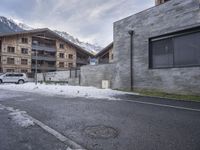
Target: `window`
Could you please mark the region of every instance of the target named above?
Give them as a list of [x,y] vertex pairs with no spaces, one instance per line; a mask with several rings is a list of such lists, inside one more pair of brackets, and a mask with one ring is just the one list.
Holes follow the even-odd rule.
[[23,73],[27,73],[28,71],[29,70],[22,69],[21,72]]
[[28,64],[28,60],[26,59],[21,59],[21,64],[23,65],[27,65]]
[[60,68],[64,68],[64,62],[59,62],[59,66]]
[[[6,72],[14,72],[14,69],[6,69]],[[11,76],[11,74],[7,74],[6,76]]]
[[13,58],[7,58],[7,64],[15,64],[15,59]]
[[200,36],[200,32],[190,32],[190,33],[181,31],[183,32],[174,34],[168,35],[167,35],[166,39],[165,37],[159,37],[159,40],[158,38],[150,39],[150,51],[149,53],[150,59],[149,65],[150,63],[150,68],[166,68],[179,67],[196,66],[200,66],[200,40],[199,42]]
[[195,34],[191,34],[183,36],[178,37],[174,39],[174,65],[178,67],[179,66],[188,66],[200,65],[200,40],[199,42],[200,37],[200,33],[193,33]]
[[28,54],[28,49],[26,48],[21,48],[21,53],[24,54]]
[[60,44],[60,49],[64,49],[64,44]]
[[71,54],[68,55],[69,59],[73,59],[73,55]]
[[59,53],[59,57],[62,58],[64,58],[64,53]]
[[11,76],[16,77],[23,77],[23,74],[14,74]]
[[27,44],[28,42],[28,38],[23,38],[21,39],[22,43],[23,43]]
[[152,66],[157,67],[155,68],[168,67],[172,67],[173,65],[173,50],[172,41],[168,39],[163,40],[157,41],[156,41],[152,43]]
[[12,47],[8,46],[7,48],[7,52],[10,53],[15,53],[15,47]]
[[73,63],[69,63],[68,65],[70,69],[71,68],[73,67]]

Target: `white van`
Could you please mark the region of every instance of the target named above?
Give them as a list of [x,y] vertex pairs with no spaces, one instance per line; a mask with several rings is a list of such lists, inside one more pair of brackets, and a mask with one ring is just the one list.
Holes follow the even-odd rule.
[[27,77],[25,73],[6,73],[2,75],[0,75],[0,83],[15,83],[22,84],[28,81]]

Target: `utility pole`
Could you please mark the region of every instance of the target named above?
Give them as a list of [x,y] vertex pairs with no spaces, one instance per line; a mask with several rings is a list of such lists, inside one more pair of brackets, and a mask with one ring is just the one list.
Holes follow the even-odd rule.
[[134,31],[133,30],[129,30],[129,32],[128,32],[130,36],[130,76],[131,84],[130,87],[131,85],[130,90],[133,91],[133,39]]
[[36,57],[35,62],[36,60],[35,65],[35,84],[36,86],[38,82],[37,75],[37,68],[38,64],[37,59],[37,50],[35,50],[35,55]]

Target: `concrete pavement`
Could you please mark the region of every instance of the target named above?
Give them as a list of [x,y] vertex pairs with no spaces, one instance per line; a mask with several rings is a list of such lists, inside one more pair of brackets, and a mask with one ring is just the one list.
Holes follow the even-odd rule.
[[[161,150],[200,150],[200,112],[194,110],[200,110],[200,103],[175,101],[144,97],[127,95],[122,97],[122,101],[114,101],[103,99],[67,98],[60,96],[37,95],[32,93],[19,92],[0,90],[0,104],[1,104],[25,111],[31,116],[58,132],[89,150]],[[40,142],[50,144],[51,149],[65,149],[66,145],[59,141],[54,137],[37,126],[34,126],[26,129],[19,127],[14,130],[9,130],[13,128],[9,124],[16,126],[12,121],[7,122],[7,125],[5,126],[7,116],[7,112],[0,110],[1,118],[0,126],[4,126],[4,130],[0,132],[1,139],[4,139],[2,135],[5,135],[10,132],[14,134],[9,136],[9,139],[5,139],[4,142],[0,143],[0,149],[5,149],[8,145],[16,147],[16,150],[20,149],[15,145],[21,145],[21,143],[15,139],[19,134],[28,137],[35,138],[31,141],[24,141],[30,145],[34,145],[41,146]],[[40,134],[51,139],[38,142],[36,137],[40,137]],[[34,132],[32,128],[38,128],[38,133]],[[38,149],[34,147],[31,149]],[[27,132],[31,133],[26,135]],[[110,134],[111,136],[105,136]]]

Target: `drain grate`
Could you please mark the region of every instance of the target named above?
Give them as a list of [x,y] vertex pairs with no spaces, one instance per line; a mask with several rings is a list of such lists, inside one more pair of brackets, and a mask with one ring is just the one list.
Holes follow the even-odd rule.
[[97,125],[99,126],[89,126],[84,129],[84,133],[93,138],[114,138],[118,136],[118,131],[115,129],[114,128],[102,125]]

